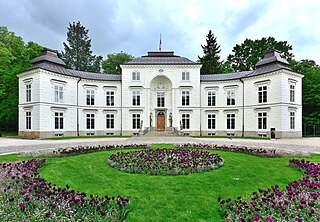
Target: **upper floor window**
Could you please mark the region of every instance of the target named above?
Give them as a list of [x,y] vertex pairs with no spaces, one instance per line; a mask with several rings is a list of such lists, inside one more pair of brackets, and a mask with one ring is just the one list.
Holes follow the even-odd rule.
[[213,91],[209,91],[208,94],[208,106],[215,106],[216,104],[216,93]]
[[294,84],[290,84],[290,102],[295,102],[295,85]]
[[182,91],[182,105],[185,106],[189,106],[190,104],[190,91]]
[[95,101],[95,90],[88,90],[90,89],[86,90],[86,105],[94,105]]
[[216,115],[214,114],[208,114],[208,129],[215,129],[216,127]]
[[140,106],[140,91],[132,91],[132,105],[135,106]]
[[295,112],[290,112],[290,129],[295,129]]
[[113,114],[106,114],[106,128],[109,129],[114,129],[114,123],[115,115]]
[[140,114],[132,114],[132,128],[135,129],[140,129]]
[[266,103],[267,101],[267,86],[259,86],[258,89],[258,103]]
[[95,114],[92,113],[88,114],[90,113],[86,114],[86,129],[94,129],[95,127]]
[[106,106],[114,106],[114,91],[107,91],[106,94]]
[[188,72],[182,72],[182,80],[190,80],[190,73]]
[[158,92],[157,95],[157,107],[165,107],[165,93],[163,92]]
[[140,80],[140,72],[132,72],[132,80]]
[[62,103],[63,101],[63,86],[58,85],[54,85],[54,102],[57,102]]
[[64,121],[64,117],[63,112],[55,112],[54,119],[55,129],[63,129]]
[[31,129],[31,112],[29,111],[27,112],[26,113],[26,129]]
[[228,107],[230,105],[235,105],[235,91],[233,90],[228,90],[227,93],[227,103]]
[[26,102],[30,102],[31,100],[31,84],[27,84],[26,87]]
[[267,129],[267,112],[259,112],[258,115],[258,129]]
[[227,129],[235,129],[235,114],[227,114]]
[[182,129],[190,129],[190,114],[182,114]]

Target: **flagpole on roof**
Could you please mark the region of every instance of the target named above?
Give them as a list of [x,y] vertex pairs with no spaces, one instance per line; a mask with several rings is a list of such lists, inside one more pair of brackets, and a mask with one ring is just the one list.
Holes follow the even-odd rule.
[[159,51],[161,51],[162,42],[161,37],[161,32],[160,34],[160,38],[159,47]]

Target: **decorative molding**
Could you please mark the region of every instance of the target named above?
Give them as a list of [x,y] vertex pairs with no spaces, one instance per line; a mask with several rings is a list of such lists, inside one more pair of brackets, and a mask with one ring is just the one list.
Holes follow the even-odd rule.
[[31,77],[29,78],[23,79],[22,81],[26,84],[31,84],[33,81],[33,77]]
[[255,82],[254,83],[255,86],[265,85],[269,85],[271,82],[271,80],[269,79],[265,80],[263,80]]

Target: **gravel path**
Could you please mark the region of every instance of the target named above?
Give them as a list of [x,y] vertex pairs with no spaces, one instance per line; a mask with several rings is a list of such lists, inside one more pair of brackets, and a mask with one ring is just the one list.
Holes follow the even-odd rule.
[[93,138],[77,139],[55,140],[29,140],[14,138],[0,138],[0,154],[15,153],[30,151],[35,151],[53,149],[76,146],[97,145],[127,144],[140,144],[163,143],[204,143],[222,145],[245,146],[249,147],[272,148],[279,150],[301,154],[316,153],[320,154],[320,138],[310,138],[288,139],[266,140],[240,139],[214,138],[202,138],[180,137],[133,137],[129,138]]

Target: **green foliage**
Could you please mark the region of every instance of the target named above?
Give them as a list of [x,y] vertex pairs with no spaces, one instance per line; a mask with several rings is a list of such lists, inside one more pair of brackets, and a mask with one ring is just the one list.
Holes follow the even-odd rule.
[[39,45],[33,42],[29,42],[25,44],[22,38],[18,36],[16,36],[14,32],[10,32],[6,27],[0,25],[0,102],[0,127],[12,128],[17,128],[18,118],[18,79],[16,74],[24,71],[31,66],[31,60],[39,55],[43,48]]
[[134,56],[131,55],[125,52],[120,51],[122,52],[118,53],[109,54],[107,55],[107,59],[102,61],[102,64],[103,72],[110,74],[120,74],[121,72],[121,70],[120,65],[130,61],[134,59]]
[[102,59],[102,56],[97,56],[92,54],[91,47],[91,40],[88,36],[88,31],[90,31],[80,24],[79,20],[77,23],[73,22],[72,25],[70,22],[68,27],[67,38],[68,44],[63,42],[65,52],[61,52],[61,57],[65,62],[67,67],[77,70],[93,72],[100,72],[100,67]]
[[203,74],[220,73],[221,73],[220,67],[222,63],[220,60],[220,58],[219,54],[221,50],[220,49],[220,45],[218,45],[216,38],[210,29],[208,35],[207,33],[206,45],[201,45],[204,54],[201,58],[198,55],[199,61],[202,65],[202,67],[200,71],[202,75]]
[[302,92],[303,114],[303,124],[311,124],[320,125],[320,66],[316,64],[316,62],[312,60],[302,60],[298,62],[294,60],[290,62],[290,66],[294,71],[299,72],[305,75],[303,79]]
[[227,60],[225,61],[221,64],[220,69],[221,73],[228,73],[235,72],[235,71],[232,66],[230,61]]
[[267,51],[274,50],[274,49],[280,51],[282,57],[290,61],[294,55],[290,52],[292,49],[292,45],[288,44],[287,41],[277,41],[272,37],[264,38],[257,40],[246,39],[241,45],[237,44],[233,49],[231,54],[227,58],[230,63],[235,71],[245,71],[254,69],[257,62],[262,59],[264,55]]

